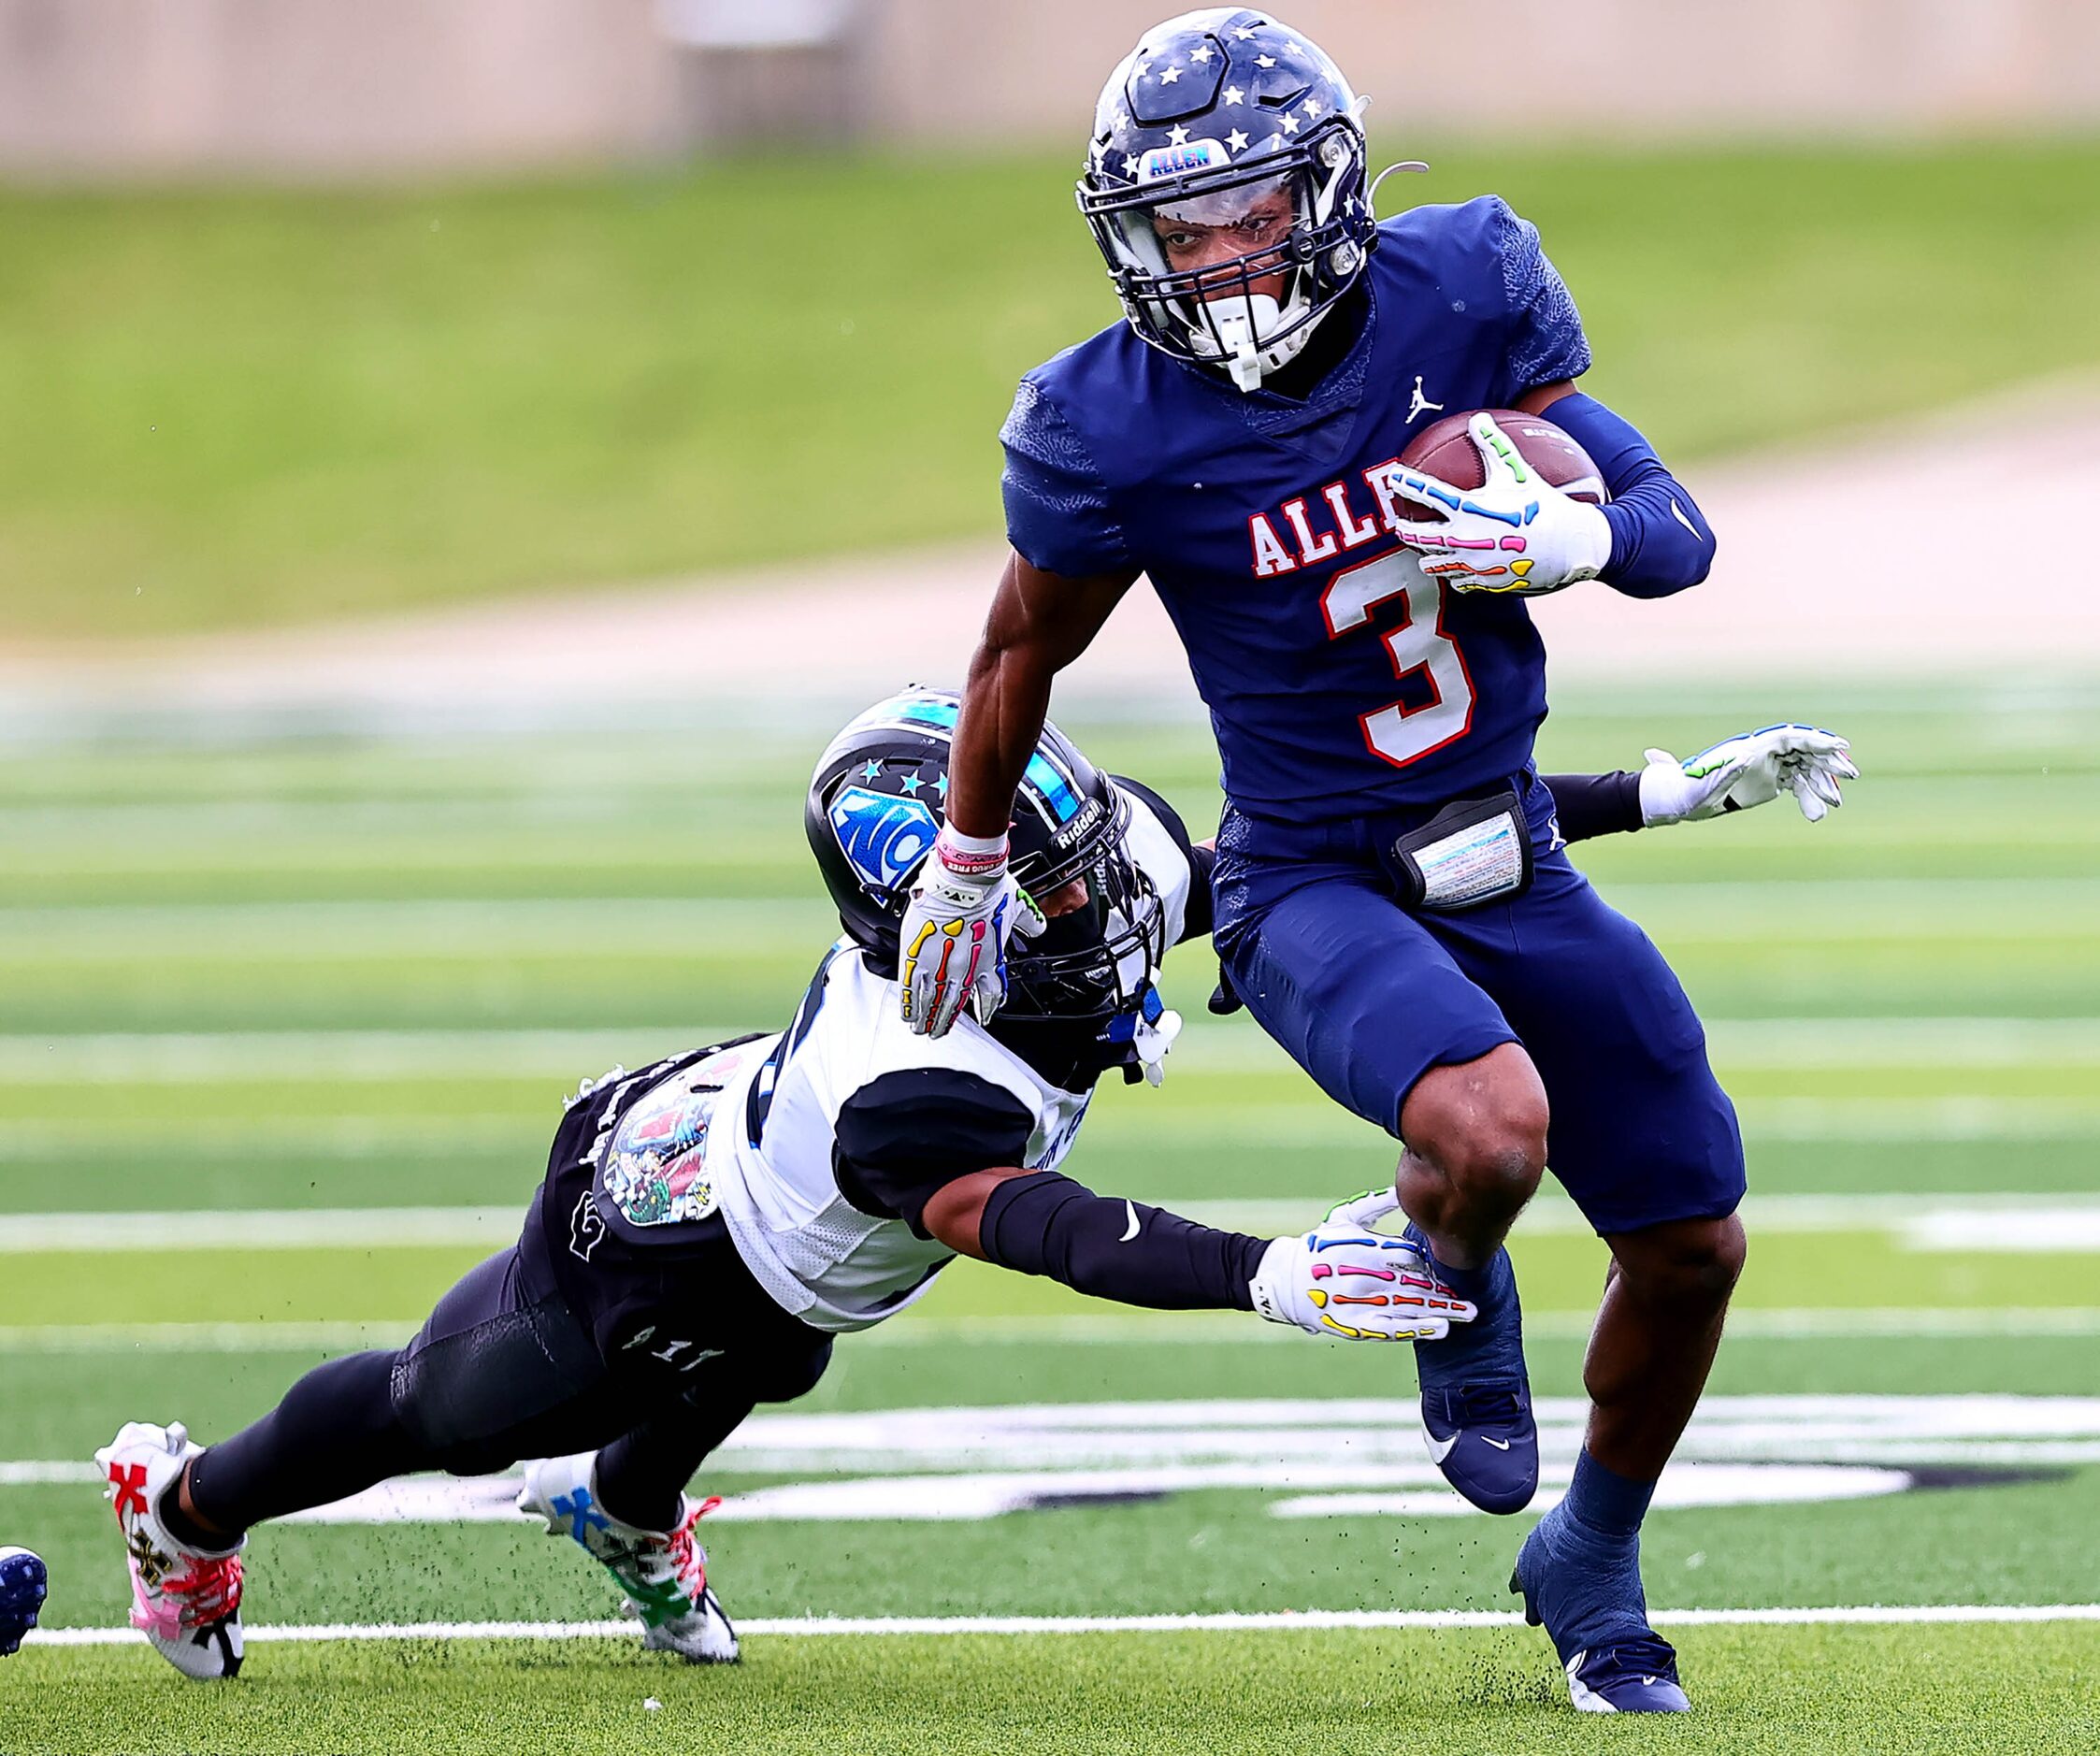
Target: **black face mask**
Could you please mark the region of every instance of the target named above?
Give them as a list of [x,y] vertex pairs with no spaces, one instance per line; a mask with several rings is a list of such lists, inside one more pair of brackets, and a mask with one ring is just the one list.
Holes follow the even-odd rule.
[[1083,873],[1089,894],[1085,904],[1049,921],[1041,934],[1011,940],[1007,956],[1009,990],[1005,1012],[1015,1016],[1051,1018],[1100,1028],[1139,1006],[1165,954],[1165,911],[1156,887],[1119,845]]

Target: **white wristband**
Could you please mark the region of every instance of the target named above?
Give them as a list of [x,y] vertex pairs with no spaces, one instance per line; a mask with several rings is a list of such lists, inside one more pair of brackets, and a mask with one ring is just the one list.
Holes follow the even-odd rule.
[[944,823],[933,848],[933,861],[954,879],[977,887],[990,886],[1003,875],[1007,868],[1009,849],[1007,837],[985,838],[962,835]]

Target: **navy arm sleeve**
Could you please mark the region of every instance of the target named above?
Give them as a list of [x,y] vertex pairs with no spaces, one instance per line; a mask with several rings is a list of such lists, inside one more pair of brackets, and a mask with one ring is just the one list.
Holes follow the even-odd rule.
[[1573,842],[1606,834],[1634,831],[1644,827],[1639,799],[1639,774],[1618,771],[1605,774],[1547,775],[1542,778],[1553,796],[1556,815],[1563,840]]
[[922,1068],[885,1073],[856,1090],[840,1108],[835,1130],[832,1169],[841,1192],[855,1208],[878,1218],[901,1218],[922,1239],[929,1236],[923,1225],[924,1208],[934,1193],[953,1181],[983,1170],[1022,1165],[1035,1122],[1028,1109],[1009,1092],[976,1075],[941,1068]]
[[1714,535],[1691,496],[1668,471],[1639,430],[1592,397],[1579,392],[1553,403],[1546,416],[1581,444],[1599,468],[1612,498],[1603,511],[1612,534],[1611,556],[1602,575],[1605,583],[1629,596],[1647,598],[1669,596],[1703,582],[1710,569],[1715,551]]
[[1249,1285],[1270,1240],[1204,1227],[1167,1211],[1100,1195],[1057,1172],[1041,1172],[1001,1182],[991,1193],[980,1221],[979,1241],[987,1260],[1022,1273],[1048,1276],[1088,1295],[1150,1309],[1253,1309]]
[[1009,540],[1015,552],[1035,568],[1067,578],[1083,578],[1117,572],[1134,566],[1126,537],[1110,505],[1106,486],[1083,439],[1050,398],[1031,379],[1023,379],[1000,436],[1006,455],[1001,485]]

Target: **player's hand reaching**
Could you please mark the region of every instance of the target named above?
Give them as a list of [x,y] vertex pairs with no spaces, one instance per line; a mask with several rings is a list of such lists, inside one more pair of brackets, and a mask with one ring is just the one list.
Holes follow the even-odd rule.
[[1400,542],[1422,554],[1422,572],[1460,591],[1540,596],[1597,576],[1609,561],[1613,536],[1602,511],[1549,483],[1524,458],[1490,415],[1478,412],[1468,423],[1472,439],[1483,460],[1486,480],[1478,489],[1462,489],[1417,470],[1394,468],[1387,478],[1394,493],[1440,515],[1441,522],[1400,525]]
[[981,1024],[987,1022],[1004,1000],[1006,991],[1005,947],[1014,931],[1030,934],[1042,930],[1044,917],[1009,872],[1003,837],[993,848],[968,846],[943,828],[921,869],[903,914],[899,943],[902,1016],[915,1033],[944,1036],[966,1003]]
[[1452,1324],[1473,1321],[1477,1309],[1437,1280],[1422,1254],[1402,1239],[1373,1231],[1374,1222],[1399,1210],[1392,1190],[1374,1190],[1333,1209],[1320,1226],[1301,1236],[1276,1239],[1266,1248],[1250,1286],[1255,1312],[1268,1320],[1294,1325],[1314,1335],[1354,1341],[1409,1341],[1444,1339]]
[[1649,748],[1638,784],[1643,823],[1652,826],[1699,820],[1767,803],[1791,791],[1807,821],[1818,822],[1842,802],[1841,782],[1859,777],[1846,739],[1825,729],[1787,723],[1733,736],[1681,762],[1667,751]]

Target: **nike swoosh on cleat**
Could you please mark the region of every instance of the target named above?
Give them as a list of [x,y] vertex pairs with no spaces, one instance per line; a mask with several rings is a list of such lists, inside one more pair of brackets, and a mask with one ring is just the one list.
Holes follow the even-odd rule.
[[1126,1203],[1128,1217],[1128,1226],[1118,1242],[1127,1243],[1135,1239],[1138,1235],[1141,1226],[1133,1202],[1127,1199]]
[[1506,1440],[1501,1440],[1482,1435],[1481,1442],[1507,1453],[1511,1448],[1511,1442]]
[[1440,1465],[1445,1461],[1456,1446],[1461,1434],[1455,1432],[1446,1439],[1437,1440],[1425,1432],[1426,1446],[1432,1461]]

